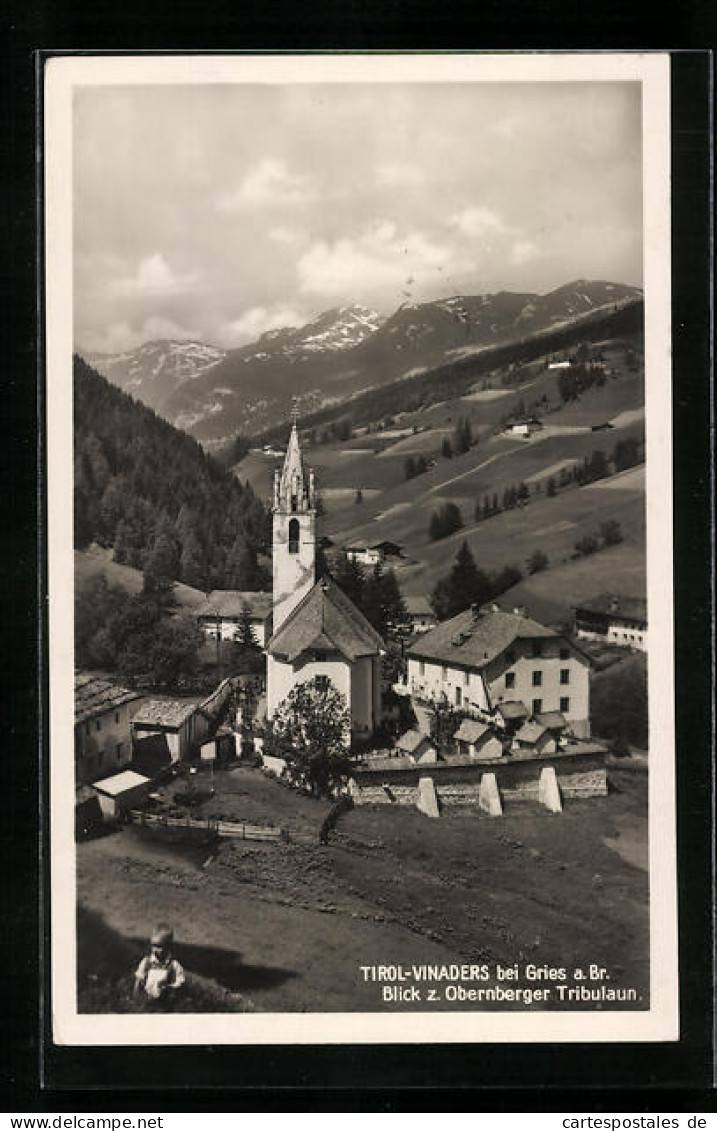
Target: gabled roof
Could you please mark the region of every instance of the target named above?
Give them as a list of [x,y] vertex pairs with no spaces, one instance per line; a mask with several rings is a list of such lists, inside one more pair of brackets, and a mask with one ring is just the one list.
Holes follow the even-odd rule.
[[536,713],[535,718],[538,723],[550,730],[564,729],[567,724],[565,717],[561,712],[556,711]]
[[534,743],[548,733],[547,728],[536,721],[531,719],[523,724],[517,732],[515,736],[518,741],[529,743]]
[[205,603],[198,608],[195,615],[199,617],[241,617],[245,606],[249,608],[252,617],[264,620],[269,616],[272,610],[272,593],[257,591],[214,590],[209,593]]
[[397,749],[410,754],[414,753],[424,742],[431,746],[432,744],[430,737],[416,730],[411,729],[406,732],[396,740],[395,745]]
[[472,744],[475,743],[485,736],[490,736],[491,732],[487,724],[475,719],[465,718],[461,723],[454,736],[456,740]]
[[141,698],[141,694],[118,685],[108,680],[84,673],[75,673],[75,723],[77,724],[115,710],[125,703]]
[[590,612],[639,621],[647,625],[647,603],[644,598],[632,597],[626,597],[616,594],[606,592],[576,606],[576,611],[584,610]]
[[183,722],[198,710],[198,702],[196,698],[191,700],[175,700],[151,699],[142,704],[139,710],[132,720],[133,724],[161,726],[171,728],[180,727]]
[[419,595],[415,597],[407,597],[405,600],[406,609],[410,616],[429,616],[436,620],[436,615],[427,598],[423,595]]
[[93,788],[105,794],[112,796],[116,796],[127,790],[150,783],[150,778],[131,770],[126,770],[109,777],[93,783]]
[[475,669],[482,669],[519,639],[559,638],[558,633],[525,616],[491,608],[475,612],[469,608],[427,632],[407,650],[410,656],[430,659]]
[[340,652],[350,663],[362,656],[379,654],[383,647],[382,639],[362,614],[330,577],[324,577],[318,581],[291,613],[270,639],[266,649],[272,655],[293,662],[303,653],[310,649]]
[[511,701],[499,702],[496,706],[496,710],[502,715],[505,720],[510,721],[526,718],[529,714],[528,708],[520,701]]

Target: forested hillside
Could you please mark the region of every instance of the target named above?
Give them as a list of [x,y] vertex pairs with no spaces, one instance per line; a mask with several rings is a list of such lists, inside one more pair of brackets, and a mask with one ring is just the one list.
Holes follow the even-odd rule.
[[200,445],[108,382],[77,356],[74,360],[74,475],[75,547],[81,549],[93,542],[113,548],[116,561],[206,590],[214,588],[259,589],[266,581],[265,571],[257,564],[257,554],[266,548],[267,514],[254,492],[205,454]]

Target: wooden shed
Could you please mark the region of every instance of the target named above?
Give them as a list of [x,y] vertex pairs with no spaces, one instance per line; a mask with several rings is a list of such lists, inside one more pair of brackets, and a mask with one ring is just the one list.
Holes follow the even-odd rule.
[[115,819],[121,816],[126,810],[143,803],[147,798],[152,788],[152,780],[132,770],[126,770],[94,783],[92,788],[96,791],[103,817],[107,819]]

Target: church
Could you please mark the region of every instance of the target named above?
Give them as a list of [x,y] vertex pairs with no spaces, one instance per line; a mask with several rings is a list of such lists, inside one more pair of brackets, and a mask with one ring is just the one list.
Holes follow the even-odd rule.
[[330,681],[345,698],[350,713],[352,740],[368,737],[379,723],[381,712],[381,672],[382,639],[363,615],[330,577],[316,578],[316,492],[313,470],[306,468],[302,455],[294,416],[283,468],[275,470],[272,501],[273,631],[267,645],[267,714],[269,719],[296,685],[316,677]]

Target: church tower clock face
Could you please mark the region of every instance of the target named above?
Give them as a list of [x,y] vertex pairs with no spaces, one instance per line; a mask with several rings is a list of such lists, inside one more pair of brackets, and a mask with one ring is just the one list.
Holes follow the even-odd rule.
[[273,565],[273,632],[277,630],[315,583],[316,528],[315,488],[313,471],[305,467],[301,452],[294,412],[292,416],[292,427],[283,467],[275,471],[272,503],[273,529],[272,561]]

